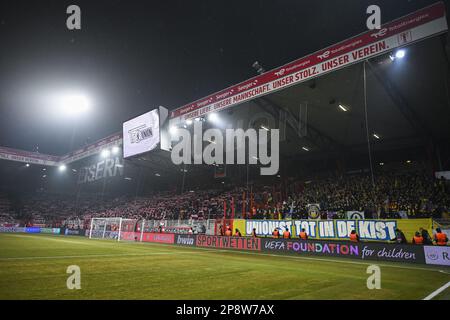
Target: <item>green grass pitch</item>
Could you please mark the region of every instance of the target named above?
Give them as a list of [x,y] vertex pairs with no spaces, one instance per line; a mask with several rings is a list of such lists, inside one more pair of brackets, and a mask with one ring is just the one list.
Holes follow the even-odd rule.
[[[225,299],[272,299],[276,300],[291,299],[422,299],[450,281],[450,268],[380,262],[381,274],[381,290],[367,290],[366,281],[370,275],[366,273],[367,266],[376,263],[344,259],[278,256],[266,254],[173,246],[160,244],[120,242],[109,240],[90,240],[83,237],[21,234],[0,234],[0,299]],[[78,265],[81,270],[81,290],[67,290],[66,281],[69,276],[66,272],[68,265]],[[450,289],[438,294],[434,299],[450,299]]]

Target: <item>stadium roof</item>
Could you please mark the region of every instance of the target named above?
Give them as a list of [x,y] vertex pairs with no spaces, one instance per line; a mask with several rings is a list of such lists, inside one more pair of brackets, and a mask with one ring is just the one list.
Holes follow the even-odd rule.
[[[400,147],[421,144],[430,141],[448,140],[450,136],[448,121],[450,114],[447,87],[448,60],[445,49],[446,36],[436,36],[407,46],[405,59],[392,60],[390,56],[395,52],[386,50],[379,55],[375,55],[365,65],[367,80],[367,115],[370,137],[378,148]],[[364,99],[364,64],[358,63],[286,88],[242,103],[219,114],[227,123],[247,122],[254,126],[267,125],[263,118],[255,119],[255,114],[268,114],[280,121],[280,109],[284,114],[281,121],[286,123],[285,143],[281,144],[281,155],[288,156],[318,151],[337,152],[367,148],[367,133],[365,125],[366,117]],[[77,159],[77,154],[92,153],[99,152],[102,148],[120,143],[120,135],[116,134],[74,152],[69,156],[62,156],[59,160],[69,161]],[[159,165],[167,162],[168,156],[160,154],[142,157]],[[24,155],[23,161],[28,163],[34,154],[4,148],[0,151],[17,153],[18,157],[9,159],[19,160],[20,154]],[[348,112],[339,111],[339,103],[348,108]],[[437,5],[442,15],[443,8],[441,3]],[[49,156],[48,161],[59,162]],[[373,139],[374,133],[381,139]],[[251,82],[253,78],[242,83]]]

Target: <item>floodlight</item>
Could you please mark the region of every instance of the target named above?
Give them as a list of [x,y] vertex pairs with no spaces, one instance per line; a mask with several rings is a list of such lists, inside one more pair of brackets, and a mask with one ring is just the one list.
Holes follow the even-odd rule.
[[405,50],[401,49],[399,50],[395,53],[395,57],[398,59],[400,59],[404,58],[406,54]]
[[66,170],[67,169],[66,165],[63,164],[59,166],[58,169],[61,173],[62,172]]
[[62,97],[62,101],[61,101],[64,112],[69,115],[75,115],[80,114],[86,112],[89,108],[89,102],[85,95],[68,95]]
[[104,158],[108,158],[110,155],[110,151],[107,149],[105,149],[101,151],[101,157]]
[[212,113],[208,115],[208,120],[212,122],[217,122],[219,118],[217,114],[218,113]]
[[339,107],[341,111],[346,112],[348,111],[348,108],[345,106],[341,104],[339,104],[338,107]]
[[112,149],[112,153],[114,154],[118,154],[120,150],[120,148],[116,146],[115,145]]

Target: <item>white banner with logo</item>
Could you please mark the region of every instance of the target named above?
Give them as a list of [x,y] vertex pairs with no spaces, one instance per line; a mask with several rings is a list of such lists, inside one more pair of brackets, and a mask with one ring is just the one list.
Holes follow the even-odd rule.
[[135,118],[123,123],[123,142],[124,158],[144,153],[152,150],[156,148],[160,142],[160,135],[159,110],[155,109]]
[[308,204],[306,208],[307,208],[308,216],[309,219],[319,219],[321,218],[320,211],[320,204]]
[[364,212],[360,211],[347,211],[346,214],[346,218],[351,220],[355,220],[364,219],[365,215],[364,216]]

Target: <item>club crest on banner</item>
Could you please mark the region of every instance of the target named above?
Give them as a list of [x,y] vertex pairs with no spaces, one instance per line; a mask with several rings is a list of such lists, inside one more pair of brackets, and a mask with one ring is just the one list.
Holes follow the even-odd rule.
[[349,211],[345,214],[347,215],[347,219],[354,220],[364,219],[364,212],[356,211]]
[[307,205],[308,217],[310,219],[320,219],[320,204],[309,204]]

